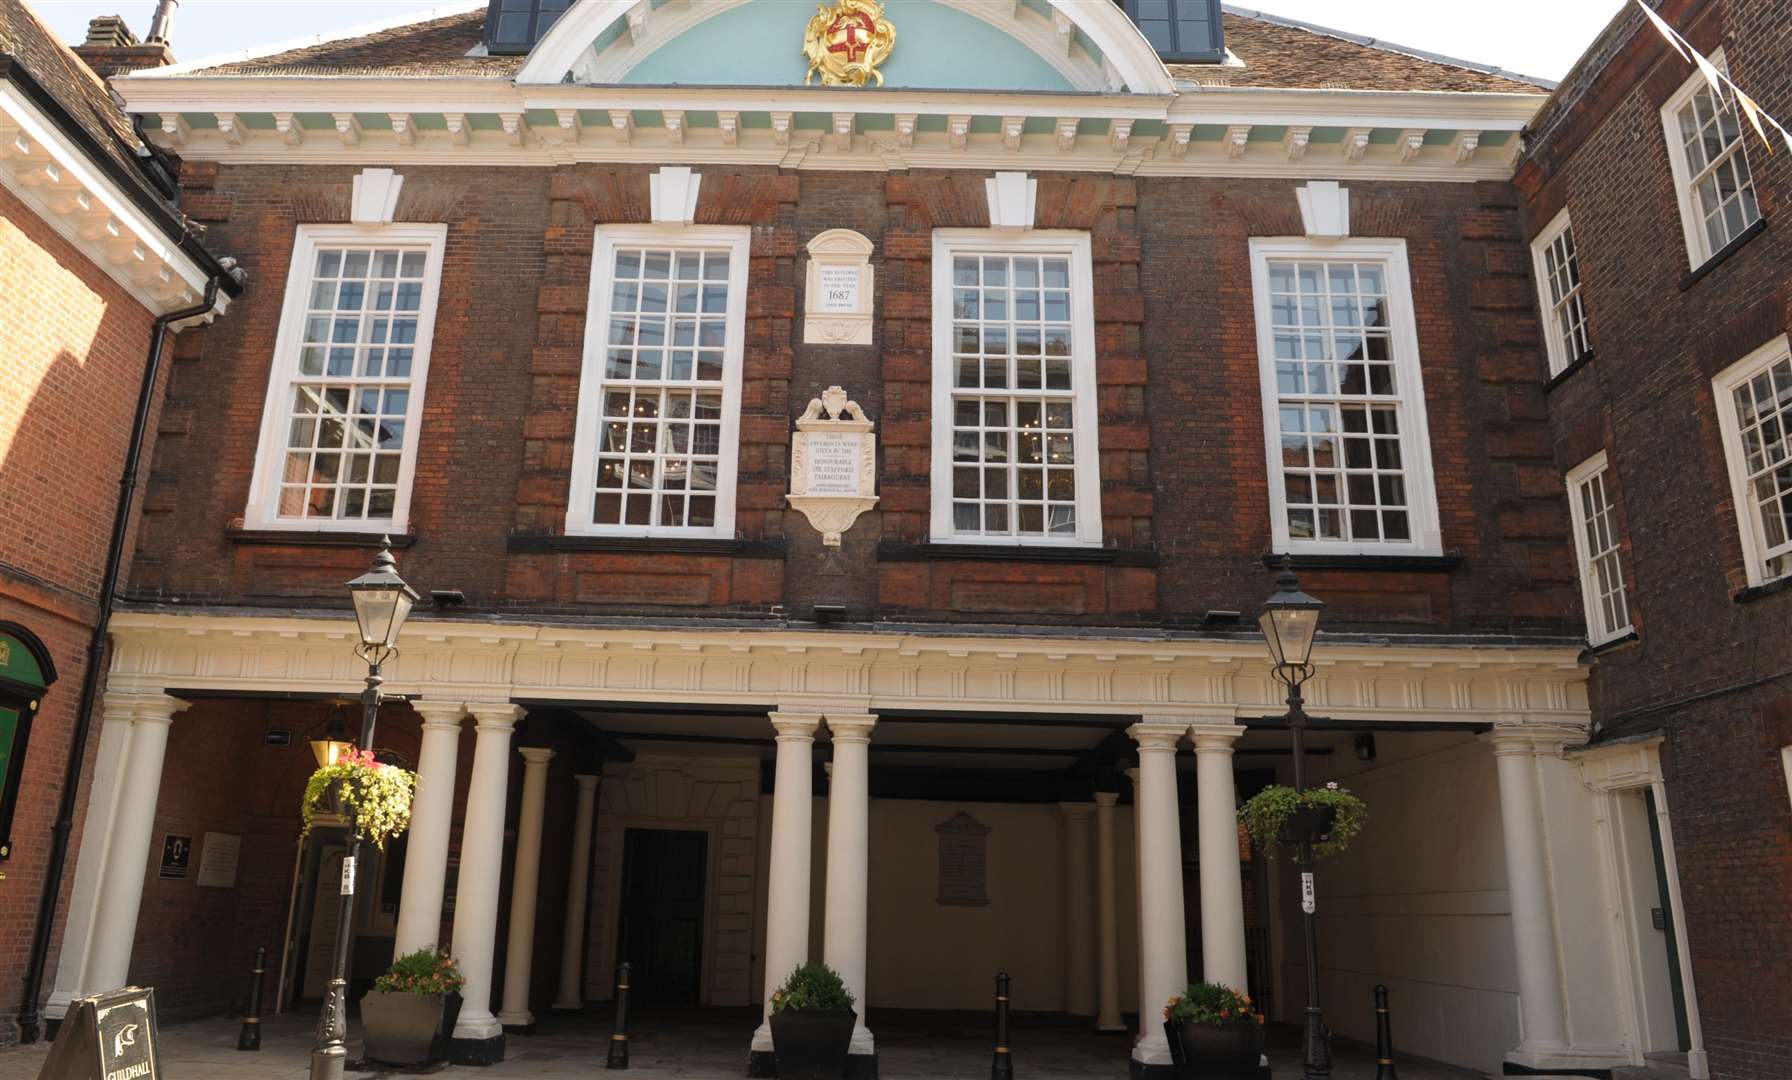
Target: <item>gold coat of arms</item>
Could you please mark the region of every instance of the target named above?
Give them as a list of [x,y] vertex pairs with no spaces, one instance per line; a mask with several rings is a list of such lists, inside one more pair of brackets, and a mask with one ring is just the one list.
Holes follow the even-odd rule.
[[873,78],[880,87],[885,79],[877,67],[891,54],[895,40],[895,28],[883,15],[882,4],[876,0],[837,0],[831,5],[818,5],[818,12],[807,24],[803,49],[810,65],[803,81],[806,86],[819,73],[823,85],[865,86]]

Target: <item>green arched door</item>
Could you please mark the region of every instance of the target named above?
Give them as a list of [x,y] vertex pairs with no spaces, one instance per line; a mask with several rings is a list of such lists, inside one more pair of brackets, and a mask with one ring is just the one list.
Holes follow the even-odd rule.
[[56,672],[50,655],[40,639],[22,626],[0,621],[0,779],[0,860],[10,858],[13,845],[11,832],[31,730],[48,687],[56,681]]

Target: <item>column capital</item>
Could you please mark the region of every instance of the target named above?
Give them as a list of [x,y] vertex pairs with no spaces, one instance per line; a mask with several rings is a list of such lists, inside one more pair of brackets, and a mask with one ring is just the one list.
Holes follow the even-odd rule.
[[544,747],[525,746],[517,748],[518,752],[524,759],[527,767],[543,767],[554,757],[556,752],[552,749]]
[[1231,755],[1236,741],[1247,731],[1243,726],[1232,721],[1204,720],[1190,725],[1188,730],[1197,753],[1220,753]]
[[471,702],[466,705],[467,711],[476,719],[476,728],[481,731],[491,731],[508,732],[514,730],[515,724],[526,715],[526,710],[521,707],[510,703],[490,702]]
[[423,728],[459,730],[468,708],[464,702],[433,700],[412,700],[409,705],[423,718]]
[[867,743],[877,720],[877,716],[870,714],[836,714],[830,713],[824,715],[833,743]]
[[822,714],[814,714],[783,712],[774,711],[768,714],[771,722],[778,733],[777,738],[780,741],[788,740],[806,742],[812,742],[823,719]]
[[600,781],[601,777],[597,774],[575,773],[573,779],[580,789],[583,790],[588,788],[595,789]]
[[[1096,802],[1086,802],[1068,801],[1058,803],[1058,809],[1064,818],[1072,820],[1086,820],[1094,815],[1096,808]],[[1096,793],[1098,798],[1100,793]]]
[[1553,756],[1567,747],[1584,743],[1588,732],[1581,727],[1552,720],[1539,722],[1521,718],[1497,721],[1491,730],[1482,737],[1492,746],[1495,756],[1518,755],[1540,755]]
[[[1095,805],[1100,808],[1112,808],[1117,805],[1119,796],[1117,792],[1101,791],[1096,791],[1093,796]],[[1136,770],[1128,770],[1128,771],[1136,774]]]
[[1141,753],[1148,752],[1175,751],[1181,738],[1188,730],[1186,722],[1165,722],[1157,720],[1142,720],[1127,729],[1127,733],[1135,740]]
[[142,723],[171,724],[174,716],[190,707],[190,702],[159,692],[143,693],[124,691],[107,691],[102,698],[105,720],[127,720]]

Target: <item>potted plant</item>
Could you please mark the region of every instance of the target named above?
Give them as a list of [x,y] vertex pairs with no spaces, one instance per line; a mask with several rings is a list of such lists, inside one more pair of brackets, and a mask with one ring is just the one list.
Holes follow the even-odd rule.
[[838,973],[821,963],[806,963],[797,967],[773,994],[770,1023],[779,1080],[838,1080],[843,1074],[856,1021],[855,1000]]
[[408,828],[416,775],[408,770],[379,762],[371,750],[357,750],[346,753],[333,763],[316,769],[307,782],[302,801],[302,837],[309,833],[319,810],[340,815],[352,812],[357,835],[383,850],[385,842]]
[[1172,1050],[1178,1075],[1189,1080],[1247,1080],[1257,1074],[1264,1044],[1262,1015],[1256,1012],[1248,995],[1216,983],[1190,984],[1183,993],[1171,998],[1164,1009],[1165,1032]]
[[465,981],[452,959],[432,949],[422,949],[397,959],[360,1002],[365,1058],[389,1065],[414,1065],[431,1063],[445,1056],[448,1035],[461,1006],[458,991]]
[[1266,787],[1244,803],[1238,814],[1257,845],[1273,856],[1275,842],[1298,844],[1304,839],[1313,842],[1315,855],[1322,857],[1342,852],[1367,821],[1368,811],[1362,800],[1332,781],[1321,787],[1299,791],[1279,784]]

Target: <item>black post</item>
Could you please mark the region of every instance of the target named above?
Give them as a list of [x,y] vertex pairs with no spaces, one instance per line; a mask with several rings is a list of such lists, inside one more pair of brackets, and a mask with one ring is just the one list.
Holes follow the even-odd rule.
[[[347,1062],[346,1023],[346,979],[355,903],[354,888],[362,844],[353,806],[347,812],[349,845],[344,864],[331,979],[327,986],[314,1049],[311,1057],[310,1080],[344,1080]],[[369,670],[363,695],[364,715],[358,746],[362,751],[372,750],[382,683],[381,667],[377,656],[369,659]]]
[[615,1027],[608,1053],[606,1068],[613,1070],[629,1068],[628,1024],[629,964],[625,961],[619,965],[616,989],[616,1010]]
[[248,997],[245,1005],[243,1022],[237,1047],[238,1051],[259,1051],[261,1044],[261,1034],[259,1008],[262,996],[267,950],[264,945],[256,949],[255,961],[250,980]]
[[1391,1026],[1388,1003],[1389,997],[1389,988],[1384,984],[1379,984],[1374,987],[1375,1008],[1377,1023],[1377,1067],[1376,1080],[1398,1080],[1393,1058],[1394,1054],[1391,1039]]
[[[1304,1040],[1304,1080],[1329,1080],[1332,1068],[1329,1044],[1329,1032],[1324,1025],[1319,992],[1316,904],[1313,883],[1313,846],[1310,834],[1303,834],[1300,841],[1297,862],[1300,871],[1307,982]],[[1304,792],[1304,733],[1307,722],[1299,680],[1291,677],[1288,681],[1288,723],[1292,737],[1293,770],[1294,788]]]
[[991,1072],[991,1080],[1013,1080],[1012,1057],[1009,1044],[1009,999],[1010,977],[1006,972],[996,975],[996,1027],[995,1044]]

